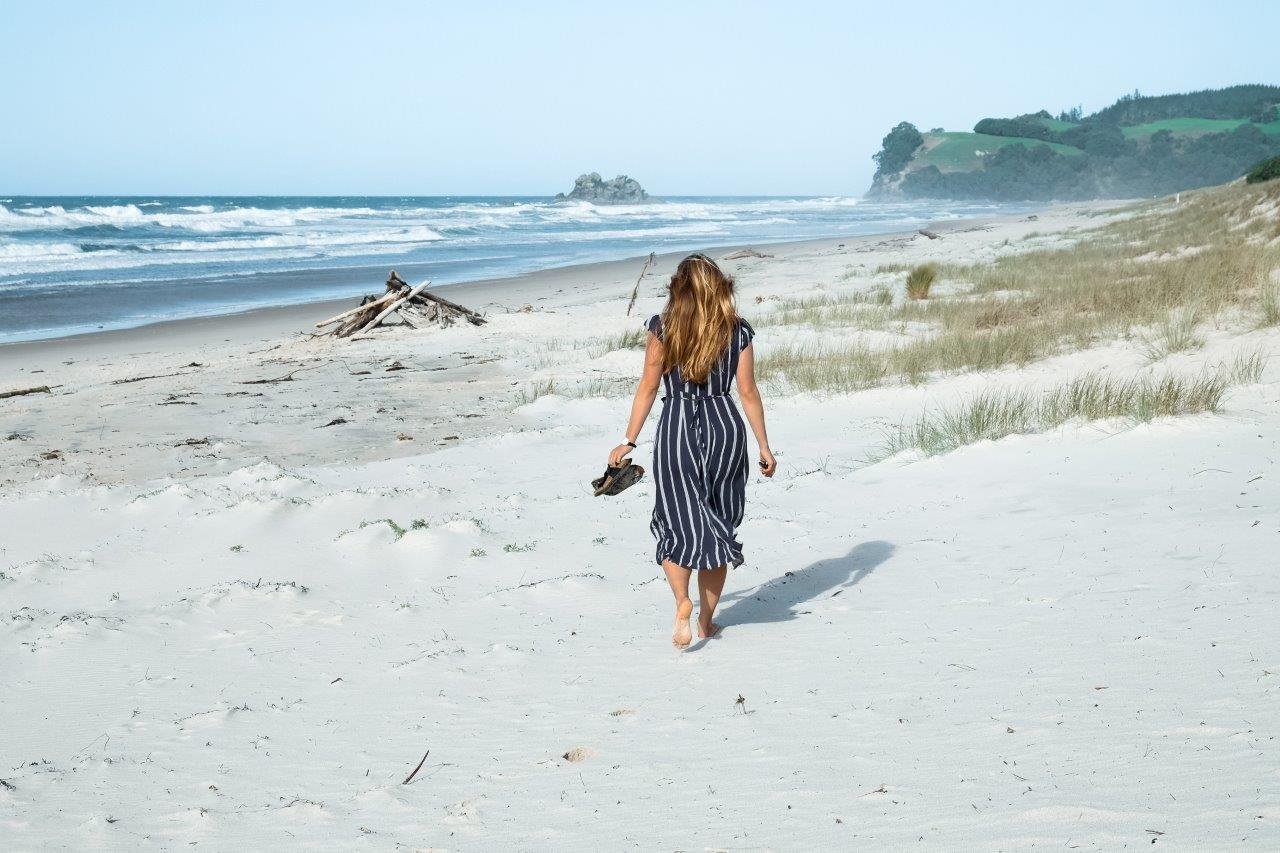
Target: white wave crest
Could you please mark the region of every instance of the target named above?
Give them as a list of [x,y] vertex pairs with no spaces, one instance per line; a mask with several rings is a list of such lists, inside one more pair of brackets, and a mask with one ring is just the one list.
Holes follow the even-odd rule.
[[212,233],[256,227],[263,228],[285,228],[377,214],[373,208],[331,208],[311,207],[274,209],[258,208],[230,208],[219,210],[209,205],[203,205],[171,211],[153,210],[144,211],[136,204],[102,206],[90,205],[69,210],[59,205],[43,207],[21,207],[14,210],[0,204],[0,232],[30,230],[53,230],[106,225],[124,228],[150,225],[171,228],[179,228],[202,233]]

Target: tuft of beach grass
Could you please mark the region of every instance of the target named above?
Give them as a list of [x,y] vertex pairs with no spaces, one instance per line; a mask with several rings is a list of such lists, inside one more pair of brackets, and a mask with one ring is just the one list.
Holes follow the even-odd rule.
[[1199,319],[1198,307],[1193,304],[1171,311],[1164,320],[1157,325],[1154,335],[1144,339],[1143,346],[1144,354],[1149,362],[1156,362],[1173,353],[1187,351],[1201,346],[1204,340],[1197,334],[1196,329]]
[[920,300],[928,298],[930,289],[938,276],[938,268],[936,264],[929,263],[915,266],[909,272],[906,279],[906,293],[909,299]]
[[1087,374],[1041,394],[1017,390],[984,392],[956,407],[923,415],[914,422],[890,428],[876,457],[877,461],[907,450],[918,450],[926,456],[939,455],[983,440],[998,440],[1010,435],[1042,433],[1073,421],[1091,421],[1121,418],[1140,424],[1161,417],[1220,411],[1224,395],[1232,383],[1257,381],[1266,363],[1260,352],[1236,358],[1234,363],[1190,377],[1167,374],[1159,377],[1117,378],[1098,373]]

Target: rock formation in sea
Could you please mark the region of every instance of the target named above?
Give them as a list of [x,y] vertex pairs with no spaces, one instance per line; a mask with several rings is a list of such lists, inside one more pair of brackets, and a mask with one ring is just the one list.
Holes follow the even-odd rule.
[[580,175],[576,180],[572,190],[569,194],[560,193],[555,196],[556,200],[584,200],[597,203],[634,203],[648,200],[648,194],[637,181],[625,175],[619,175],[611,180],[605,181],[599,173],[592,172]]

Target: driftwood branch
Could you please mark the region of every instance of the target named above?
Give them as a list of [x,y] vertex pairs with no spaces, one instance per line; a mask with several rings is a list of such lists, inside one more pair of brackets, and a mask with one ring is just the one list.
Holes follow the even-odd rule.
[[424,764],[429,754],[429,750],[428,750],[415,768],[401,784],[406,785],[410,783]]
[[280,377],[268,378],[242,381],[238,384],[274,384],[293,381],[294,374],[303,370],[309,369],[316,365],[307,365],[309,366],[300,367]]
[[21,396],[38,393],[51,393],[51,389],[47,384],[41,386],[0,392],[0,398],[7,398]]
[[168,373],[170,374],[147,375],[114,380],[109,384],[116,385],[129,384],[159,378],[166,378],[183,375],[180,373]]
[[395,298],[395,292],[390,292],[371,303],[365,303],[326,320],[315,324],[315,328],[323,328],[323,327],[347,318],[357,313],[365,310],[373,305],[389,302]]
[[650,268],[656,261],[656,254],[651,252],[644,265],[631,294],[626,313],[626,316],[630,316],[638,296],[639,289],[642,281]]

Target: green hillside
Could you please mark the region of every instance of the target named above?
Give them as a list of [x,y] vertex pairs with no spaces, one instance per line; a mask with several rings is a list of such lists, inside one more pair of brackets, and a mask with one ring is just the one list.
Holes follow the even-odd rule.
[[965,132],[924,133],[925,144],[916,156],[919,165],[934,165],[942,171],[969,170],[981,167],[981,157],[1006,145],[1046,145],[1054,151],[1070,156],[1076,156],[1084,154],[1080,149],[1069,146],[1026,137],[1007,137]]
[[1088,116],[1077,108],[1054,115],[1044,110],[1007,118],[982,118],[971,132],[934,131],[922,134],[909,122],[899,123],[883,141],[871,194],[892,196],[1036,200],[1150,196],[1233,180],[1261,160],[1280,154],[1280,86],[1244,85],[1222,89],[1148,97],[1135,92]]
[[[1245,119],[1213,119],[1181,117],[1155,121],[1121,128],[1122,132],[1127,139],[1138,139],[1148,137],[1159,130],[1168,130],[1176,136],[1196,136],[1211,133],[1220,133],[1234,130],[1243,124],[1250,123]],[[1273,135],[1280,135],[1280,120],[1267,123],[1254,123],[1262,132]]]

